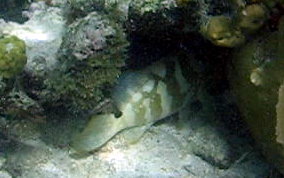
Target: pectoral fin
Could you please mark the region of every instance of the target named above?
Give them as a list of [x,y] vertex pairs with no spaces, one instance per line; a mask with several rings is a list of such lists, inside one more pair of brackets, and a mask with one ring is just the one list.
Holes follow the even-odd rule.
[[120,119],[115,118],[113,114],[105,114],[103,115],[97,115],[93,116],[87,125],[87,127],[73,139],[73,142],[71,143],[71,147],[75,149],[78,152],[89,152],[99,148],[102,146],[120,131],[123,129],[120,122],[122,120]]
[[149,124],[142,126],[134,127],[126,129],[125,130],[121,132],[122,136],[128,144],[133,144],[137,143],[147,130],[151,127],[153,123],[149,123]]

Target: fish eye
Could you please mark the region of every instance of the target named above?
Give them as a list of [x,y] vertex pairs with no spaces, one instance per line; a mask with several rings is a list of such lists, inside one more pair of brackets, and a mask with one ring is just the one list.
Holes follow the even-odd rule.
[[114,113],[114,117],[117,118],[119,118],[124,114],[120,111],[118,111]]

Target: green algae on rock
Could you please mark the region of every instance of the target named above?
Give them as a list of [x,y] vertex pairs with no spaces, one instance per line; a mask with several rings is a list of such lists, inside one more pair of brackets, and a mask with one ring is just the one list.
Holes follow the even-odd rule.
[[0,40],[0,76],[4,78],[10,78],[15,76],[20,73],[23,69],[27,61],[26,52],[26,47],[24,42],[18,38],[14,36],[7,36],[1,39]]
[[67,0],[67,4],[65,5],[69,6],[69,17],[67,18],[71,18],[70,20],[74,19],[74,18],[86,16],[88,14],[95,11],[98,12],[105,12],[109,15],[110,15],[119,20],[123,21],[127,18],[128,12],[128,4],[129,4],[131,0]]
[[284,174],[284,152],[283,135],[284,131],[283,126],[283,96],[284,66],[283,51],[279,50],[283,45],[283,29],[280,25],[280,30],[269,35],[267,38],[257,39],[237,51],[233,59],[233,64],[230,73],[230,82],[244,119],[249,127],[252,134],[265,156]]
[[127,29],[130,35],[141,37],[145,39],[156,39],[163,40],[174,39],[181,35],[185,33],[194,32],[198,30],[199,26],[200,10],[199,3],[195,0],[188,1],[181,4],[175,0],[132,0],[129,5],[129,12],[127,24]]
[[88,16],[81,18],[69,25],[58,53],[58,58],[59,60],[57,68],[49,76],[45,81],[47,88],[45,93],[43,93],[43,98],[48,98],[58,103],[58,101],[63,101],[64,105],[68,107],[73,111],[79,111],[93,109],[99,102],[103,100],[112,85],[116,83],[117,79],[121,72],[121,69],[124,65],[126,56],[125,52],[128,44],[126,37],[120,24],[115,22],[106,15],[100,14],[96,12],[92,12]]

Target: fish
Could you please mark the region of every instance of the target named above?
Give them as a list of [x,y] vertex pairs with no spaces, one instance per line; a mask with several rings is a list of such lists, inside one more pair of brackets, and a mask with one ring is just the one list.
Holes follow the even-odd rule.
[[154,123],[171,115],[179,111],[185,104],[189,97],[189,93],[190,86],[183,74],[178,59],[172,58],[169,60],[165,60],[159,61],[144,69],[140,70],[126,72],[120,77],[117,85],[112,92],[112,100],[116,106],[122,113],[120,117],[116,117],[113,113],[107,114],[97,114],[90,117],[90,120],[85,128],[78,134],[74,138],[71,143],[71,147],[78,153],[85,153],[97,150],[103,146],[117,134],[124,134],[126,137],[134,142],[143,136],[144,132],[148,130]]

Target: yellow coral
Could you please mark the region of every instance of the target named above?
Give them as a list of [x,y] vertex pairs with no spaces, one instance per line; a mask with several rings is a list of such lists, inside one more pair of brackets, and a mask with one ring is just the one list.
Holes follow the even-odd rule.
[[245,39],[244,35],[237,29],[233,27],[233,24],[231,19],[227,17],[223,16],[216,16],[210,18],[208,24],[201,27],[201,31],[206,38],[208,39],[214,44],[218,46],[229,47],[235,47],[240,45],[244,43]]
[[26,47],[24,42],[18,38],[14,36],[8,36],[10,37],[5,37],[1,39],[0,40],[0,76],[6,78],[10,78],[16,75],[20,72],[21,72],[25,65],[27,61],[27,59],[25,51]]
[[267,11],[265,7],[259,4],[253,4],[245,7],[241,12],[239,16],[239,20],[238,25],[243,31],[248,32],[250,33],[255,31],[261,27],[264,23],[267,18]]
[[192,0],[176,0],[177,5],[181,7],[188,5],[188,3]]
[[279,92],[278,102],[276,108],[277,118],[276,133],[277,139],[276,137],[277,142],[283,145],[284,147],[284,82],[283,82],[280,88],[278,94]]

